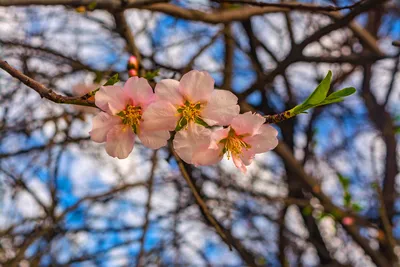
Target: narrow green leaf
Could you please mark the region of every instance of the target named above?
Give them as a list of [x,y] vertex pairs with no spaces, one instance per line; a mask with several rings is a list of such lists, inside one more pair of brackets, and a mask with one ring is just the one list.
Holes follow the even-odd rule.
[[116,84],[118,81],[119,83],[118,73],[109,78],[107,82],[104,85],[104,86],[108,86]]
[[342,174],[338,173],[337,173],[339,181],[346,192],[350,184],[350,179],[346,177],[345,178]]
[[325,100],[316,106],[320,106],[336,103],[341,102],[345,99],[343,98],[336,98],[334,99],[329,100],[327,99]]
[[152,80],[157,76],[159,75],[159,69],[152,71],[150,71],[146,72],[144,76],[144,78],[148,80]]
[[348,191],[344,193],[343,198],[345,207],[350,207],[352,199],[352,196],[351,195]]
[[329,100],[333,99],[346,97],[351,95],[355,93],[356,91],[357,90],[353,87],[349,87],[342,89],[332,93],[333,94],[328,95],[325,100]]
[[92,2],[88,4],[90,5],[87,6],[89,10],[94,10],[96,8],[97,4],[97,2],[95,1]]
[[94,80],[93,79],[93,83],[99,84],[103,78],[103,72],[100,71],[96,71],[96,76]]
[[353,203],[352,206],[351,205],[353,211],[358,212],[362,211],[362,206],[357,203]]
[[325,100],[325,99],[330,87],[332,77],[332,73],[330,70],[326,76],[317,87],[313,92],[303,103],[306,104],[313,106],[314,106],[320,103]]
[[307,206],[304,207],[302,211],[303,215],[307,216],[311,215],[313,210],[312,207],[307,205]]

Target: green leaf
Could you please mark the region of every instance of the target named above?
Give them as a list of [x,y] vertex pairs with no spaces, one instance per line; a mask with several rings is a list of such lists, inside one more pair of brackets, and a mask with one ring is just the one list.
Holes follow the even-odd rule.
[[316,106],[321,106],[331,104],[340,102],[344,101],[344,98],[334,98],[336,99],[327,100],[329,99],[325,100]]
[[353,203],[352,206],[351,205],[353,211],[358,212],[362,211],[362,206],[357,203]]
[[205,127],[208,128],[210,127],[205,121],[198,117],[195,118],[195,123],[196,123]]
[[144,78],[148,80],[152,80],[159,75],[159,69],[156,70],[152,71],[150,71],[146,72],[144,76]]
[[98,84],[100,83],[103,78],[103,72],[99,71],[96,71],[96,76],[94,80],[93,79],[93,83]]
[[176,129],[175,127],[175,132],[176,132],[180,131],[183,127],[187,125],[188,122],[187,121],[185,117],[181,117],[177,124]]
[[345,192],[343,197],[344,203],[344,204],[346,207],[350,207],[352,199],[352,198],[351,194],[347,191],[348,192]]
[[110,78],[108,80],[104,85],[104,86],[108,86],[116,84],[118,81],[119,83],[118,73],[114,75]]
[[348,190],[350,183],[350,179],[346,177],[345,177],[339,173],[337,173],[339,181],[346,192]]
[[303,102],[304,104],[313,106],[318,104],[325,100],[325,99],[330,87],[332,77],[332,73],[333,72],[329,71],[325,78],[324,78],[311,95]]
[[96,1],[92,1],[94,2],[89,3],[87,7],[88,7],[89,10],[94,10],[96,7],[97,6],[97,2]]
[[312,207],[307,205],[307,206],[304,207],[302,211],[303,215],[307,216],[311,215],[313,210]]
[[399,134],[400,132],[400,127],[396,127],[398,128],[395,128],[395,134]]
[[339,98],[343,98],[351,95],[355,93],[356,91],[357,90],[353,87],[349,87],[342,89],[332,93],[333,94],[328,95],[325,100],[330,100]]

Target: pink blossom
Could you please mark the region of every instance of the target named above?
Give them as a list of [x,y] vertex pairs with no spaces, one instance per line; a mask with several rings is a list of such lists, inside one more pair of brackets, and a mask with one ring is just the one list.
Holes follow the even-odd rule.
[[151,88],[146,79],[137,77],[133,77],[128,79],[123,87],[117,86],[102,86],[95,96],[95,105],[104,111],[100,113],[93,119],[93,127],[90,134],[92,140],[101,143],[106,142],[106,151],[110,156],[122,159],[128,157],[133,148],[134,144],[135,135],[137,135],[144,145],[150,148],[155,149],[165,146],[170,136],[168,131],[163,130],[159,131],[150,131],[143,129],[143,113],[148,107],[155,100],[155,96]]
[[[232,157],[234,164],[245,174],[246,168],[252,161],[256,154],[266,152],[276,147],[278,143],[277,132],[272,126],[265,124],[265,118],[257,114],[253,114],[250,112],[239,115],[233,119],[231,125],[226,128],[221,128],[214,131],[207,129],[200,131],[189,127],[189,131],[181,133],[177,132],[174,142],[174,147],[180,157],[187,162],[199,165],[208,165],[213,164],[221,160],[224,154],[227,154],[228,159]],[[207,140],[207,135],[210,135],[208,141],[210,145],[206,146]]]
[[222,159],[223,155],[218,153],[214,150],[208,149],[210,145],[212,131],[209,129],[198,124],[191,122],[188,126],[187,130],[183,131],[178,131],[175,136],[173,142],[173,146],[179,157],[187,163],[197,165],[210,165],[214,164],[218,162]]
[[214,79],[206,72],[202,72],[194,70],[184,75],[179,82],[171,79],[166,79],[159,82],[156,86],[155,91],[157,100],[143,113],[144,122],[144,128],[151,130],[179,130],[184,127],[187,129],[189,124],[193,122],[198,124],[211,126],[218,125],[222,126],[230,123],[234,117],[238,115],[240,109],[237,103],[238,99],[232,92],[224,90],[214,90]]

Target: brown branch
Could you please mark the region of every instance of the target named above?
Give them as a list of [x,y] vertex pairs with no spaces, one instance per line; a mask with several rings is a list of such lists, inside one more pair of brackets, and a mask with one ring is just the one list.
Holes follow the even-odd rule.
[[270,7],[287,8],[293,10],[300,11],[298,10],[315,12],[318,11],[323,11],[327,12],[338,11],[348,9],[352,9],[364,2],[366,0],[362,0],[351,5],[341,6],[322,6],[313,4],[294,2],[271,3],[262,2],[251,0],[215,0],[221,3],[244,4],[260,7]]
[[61,95],[56,93],[52,90],[46,87],[42,84],[27,76],[21,72],[9,65],[7,62],[0,59],[0,68],[8,73],[15,78],[19,80],[27,86],[34,90],[43,98],[45,98],[53,102],[61,104],[70,104],[86,106],[96,107],[93,101],[79,97],[70,97]]
[[148,193],[147,197],[146,210],[144,218],[144,224],[142,228],[142,234],[140,238],[140,247],[139,252],[137,258],[136,265],[137,267],[144,266],[141,261],[143,256],[147,233],[150,222],[151,203],[152,199],[153,187],[155,171],[157,166],[157,150],[153,152],[152,162],[152,166],[150,175],[148,183]]
[[237,250],[244,262],[249,266],[258,266],[255,261],[255,257],[245,248],[243,246],[235,237],[219,223],[208,208],[206,204],[202,198],[199,190],[195,184],[194,180],[189,174],[186,168],[185,164],[179,157],[173,148],[171,143],[169,147],[171,153],[176,160],[181,173],[188,185],[193,195],[207,222],[211,224],[222,239],[229,247],[233,246]]

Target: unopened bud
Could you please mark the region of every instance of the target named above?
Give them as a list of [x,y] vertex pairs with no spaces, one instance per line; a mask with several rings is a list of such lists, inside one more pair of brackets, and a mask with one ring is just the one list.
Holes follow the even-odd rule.
[[138,74],[136,70],[134,69],[130,69],[128,72],[129,77],[139,76],[138,75]]
[[130,57],[128,61],[128,68],[131,69],[138,69],[138,62],[136,57],[134,56],[130,56]]
[[75,9],[77,11],[75,12],[82,13],[86,12],[86,7],[84,6],[80,6]]
[[354,218],[347,216],[342,219],[342,223],[345,225],[350,226],[354,224]]

